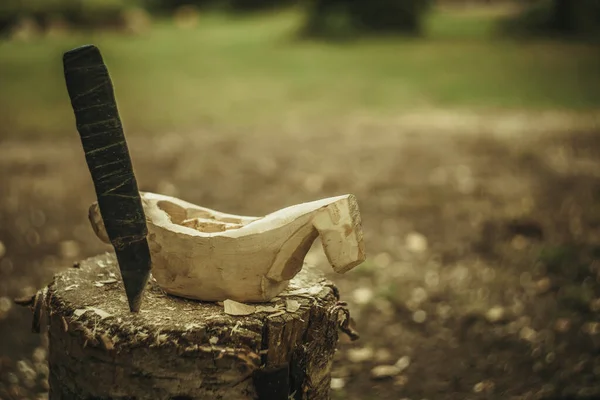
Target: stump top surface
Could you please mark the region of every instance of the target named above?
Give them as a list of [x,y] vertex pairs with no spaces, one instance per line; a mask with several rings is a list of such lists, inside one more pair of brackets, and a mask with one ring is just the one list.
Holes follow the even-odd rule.
[[[48,291],[48,301],[52,303],[53,312],[57,312],[71,320],[101,331],[110,331],[113,337],[125,335],[128,343],[132,344],[132,336],[139,336],[139,345],[151,338],[154,344],[161,339],[161,331],[166,342],[169,333],[180,335],[186,332],[206,331],[219,326],[240,329],[260,333],[267,319],[280,318],[283,322],[301,318],[303,313],[317,300],[324,299],[332,294],[333,289],[320,271],[306,266],[290,283],[287,289],[269,303],[251,304],[260,307],[276,307],[276,311],[272,310],[259,312],[244,316],[234,316],[225,313],[222,304],[192,300],[168,295],[152,280],[148,283],[144,294],[140,313],[133,313],[129,311],[128,305],[116,258],[111,252],[81,261],[78,266],[57,274]],[[294,300],[301,307],[295,312],[286,311],[287,300]]]
[[148,282],[140,313],[130,313],[115,255],[107,253],[81,262],[78,266],[57,274],[54,281],[43,293],[43,314],[47,317],[50,346],[49,361],[53,372],[51,386],[56,399],[118,399],[129,398],[166,400],[175,398],[240,400],[284,398],[293,393],[302,394],[301,399],[329,399],[330,370],[340,325],[337,290],[318,270],[306,266],[290,283],[288,288],[269,303],[245,305],[264,308],[249,315],[236,316],[225,313],[223,305],[176,297],[164,293],[155,282]]

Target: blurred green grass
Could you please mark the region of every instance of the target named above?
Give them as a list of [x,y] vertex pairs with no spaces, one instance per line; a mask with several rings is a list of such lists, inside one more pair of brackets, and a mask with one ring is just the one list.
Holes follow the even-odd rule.
[[423,108],[551,110],[591,110],[600,107],[600,60],[596,47],[584,44],[546,41],[520,41],[496,38],[492,36],[497,16],[488,15],[435,12],[426,21],[427,33],[425,38],[381,38],[342,43],[324,43],[294,40],[293,35],[300,22],[300,14],[291,12],[249,17],[228,17],[214,14],[202,16],[198,27],[192,30],[180,30],[167,21],[159,21],[146,35],[124,36],[109,32],[40,39],[27,43],[0,41],[0,138],[49,138],[72,133],[74,124],[62,75],[61,55],[64,51],[92,41],[101,48],[112,75],[121,113],[128,132],[154,134],[170,131],[187,131],[202,127],[229,129],[270,126],[288,118],[307,121],[338,120],[355,113],[384,117]]

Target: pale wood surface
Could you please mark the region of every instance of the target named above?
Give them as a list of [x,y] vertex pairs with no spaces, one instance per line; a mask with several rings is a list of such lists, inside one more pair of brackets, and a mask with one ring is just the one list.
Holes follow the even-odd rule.
[[[356,198],[352,195],[339,196],[291,206],[262,217],[250,217],[227,214],[201,207],[176,198],[150,193],[142,193],[142,200],[146,216],[149,233],[148,237],[152,259],[152,275],[163,290],[173,295],[208,301],[222,301],[228,299],[245,302],[257,302],[268,301],[283,291],[291,280],[301,269],[306,255],[316,238],[320,236],[324,251],[335,272],[345,273],[365,260],[365,253],[360,215]],[[90,220],[98,237],[104,241],[108,240],[97,204],[90,206]]]

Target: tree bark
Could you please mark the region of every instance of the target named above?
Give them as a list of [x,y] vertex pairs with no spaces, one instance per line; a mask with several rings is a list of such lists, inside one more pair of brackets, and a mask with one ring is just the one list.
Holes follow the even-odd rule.
[[89,259],[56,276],[54,282],[44,291],[43,314],[48,324],[49,344],[50,400],[76,399],[180,399],[245,399],[274,400],[329,399],[330,371],[338,336],[338,328],[348,323],[348,312],[338,300],[337,289],[317,271],[306,266],[290,283],[290,287],[270,303],[260,304],[271,308],[264,311],[242,316],[233,316],[225,313],[222,305],[168,296],[152,281],[146,289],[141,313],[129,312],[116,260],[112,253]]

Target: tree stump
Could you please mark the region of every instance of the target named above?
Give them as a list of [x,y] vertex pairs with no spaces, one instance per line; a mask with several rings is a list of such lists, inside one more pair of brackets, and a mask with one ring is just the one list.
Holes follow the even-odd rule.
[[288,288],[270,303],[254,304],[256,312],[246,315],[236,316],[225,313],[222,304],[195,301],[166,295],[154,282],[150,282],[145,292],[140,313],[130,313],[114,254],[107,253],[84,261],[56,276],[41,298],[43,320],[47,321],[49,340],[50,400],[69,399],[187,399],[249,399],[270,400],[329,399],[330,371],[338,337],[338,328],[347,327],[349,316],[344,304],[339,302],[337,290],[320,272],[307,266],[291,281]]

